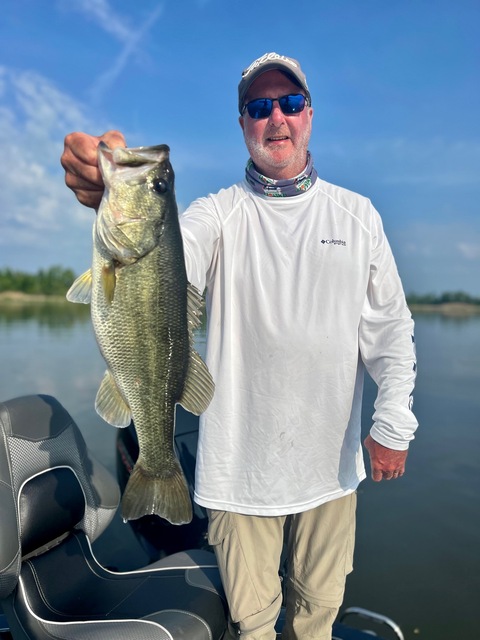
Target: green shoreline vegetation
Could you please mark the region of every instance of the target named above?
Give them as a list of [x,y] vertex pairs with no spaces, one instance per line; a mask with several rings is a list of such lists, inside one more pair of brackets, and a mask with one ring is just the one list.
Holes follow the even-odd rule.
[[35,275],[6,268],[0,270],[0,327],[32,322],[38,323],[44,328],[55,331],[81,323],[88,323],[90,319],[90,305],[72,304],[66,300],[66,292],[75,279],[75,274],[72,270],[56,266],[45,270],[39,270]]
[[440,295],[430,294],[423,295],[411,294],[407,295],[407,302],[413,314],[430,313],[443,314],[441,315],[462,317],[476,315],[480,315],[480,298],[471,296],[461,291],[455,292],[446,292]]
[[[0,269],[0,306],[22,305],[30,303],[59,304],[67,302],[65,296],[68,289],[76,277],[74,270],[56,265],[46,269],[40,269],[36,274],[32,274],[7,268]],[[480,314],[480,297],[475,297],[461,291],[447,292],[437,295],[432,293],[422,295],[411,293],[407,295],[407,302],[413,313],[436,313],[447,315],[465,316]]]
[[64,297],[68,289],[73,282],[76,276],[72,269],[65,268],[58,266],[53,266],[47,269],[40,269],[36,274],[32,274],[7,268],[0,269],[0,296],[5,300],[15,300],[15,297],[10,294],[25,294],[22,296],[16,295],[17,299],[26,295],[39,297],[43,300],[55,297]]

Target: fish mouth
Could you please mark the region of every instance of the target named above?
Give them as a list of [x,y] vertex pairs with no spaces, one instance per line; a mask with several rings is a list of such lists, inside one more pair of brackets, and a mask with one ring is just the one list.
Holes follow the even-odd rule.
[[128,167],[140,167],[147,165],[158,164],[169,160],[169,149],[168,145],[163,144],[149,147],[124,148],[120,147],[113,149],[112,153],[114,162],[118,165],[122,165]]

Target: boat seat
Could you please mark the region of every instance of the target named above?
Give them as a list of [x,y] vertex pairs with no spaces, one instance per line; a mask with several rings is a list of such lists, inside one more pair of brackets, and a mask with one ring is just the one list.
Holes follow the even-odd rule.
[[89,451],[78,427],[63,406],[52,396],[30,395],[0,403],[0,602],[14,639],[150,640],[218,640],[226,629],[226,606],[214,555],[204,550],[182,551],[135,571],[117,572],[101,566],[92,552],[92,543],[108,527],[118,506],[120,494],[116,480]]

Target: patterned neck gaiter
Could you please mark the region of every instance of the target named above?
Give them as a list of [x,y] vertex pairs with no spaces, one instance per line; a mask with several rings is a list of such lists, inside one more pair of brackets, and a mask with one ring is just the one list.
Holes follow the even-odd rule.
[[307,153],[307,164],[303,172],[291,179],[275,180],[261,174],[257,170],[251,158],[248,161],[246,167],[246,179],[250,186],[258,193],[271,197],[288,197],[300,194],[311,188],[317,179],[318,175],[313,165],[313,160],[309,151]]

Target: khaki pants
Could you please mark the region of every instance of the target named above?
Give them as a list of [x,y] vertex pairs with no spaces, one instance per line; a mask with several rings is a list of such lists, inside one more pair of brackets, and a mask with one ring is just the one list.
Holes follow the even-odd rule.
[[284,540],[286,545],[287,563],[286,590],[286,619],[282,634],[282,640],[330,640],[333,622],[343,599],[346,575],[352,571],[355,525],[356,493],[326,503],[314,509],[294,515],[270,517],[242,515],[230,512],[209,511],[209,541],[215,551],[230,610],[232,626],[227,637],[240,637],[246,640],[273,640],[276,636],[274,628],[282,603],[282,587],[279,572]]

